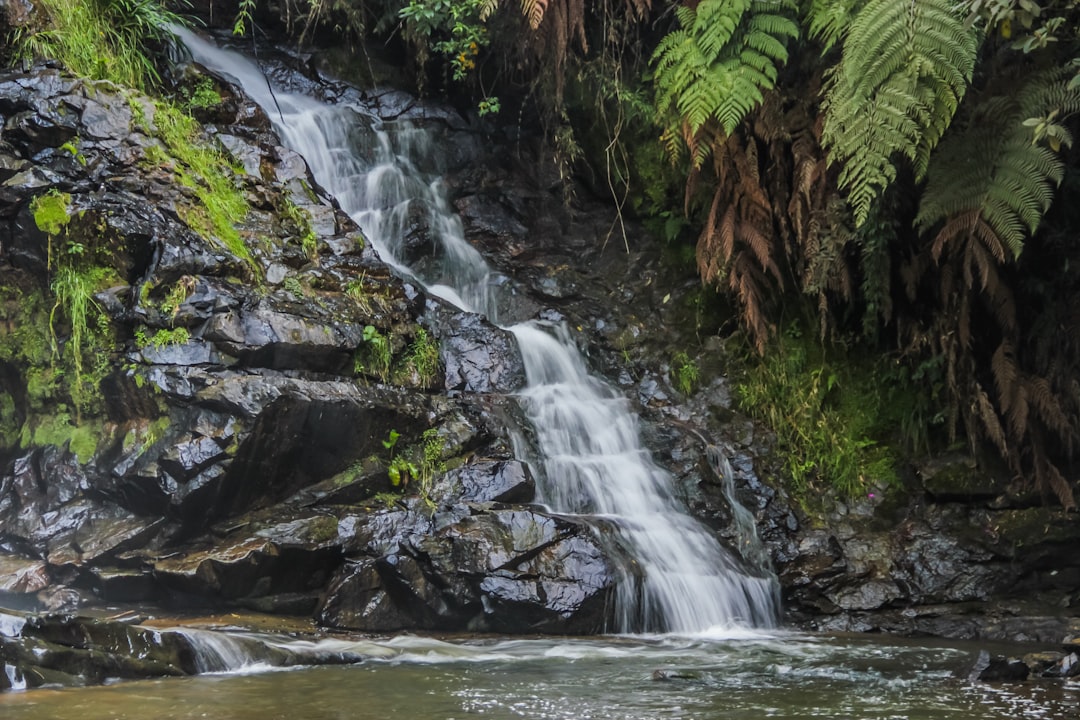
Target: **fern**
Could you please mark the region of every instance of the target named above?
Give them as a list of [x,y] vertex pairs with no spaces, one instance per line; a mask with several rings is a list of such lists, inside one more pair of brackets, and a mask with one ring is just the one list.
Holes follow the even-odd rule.
[[1080,89],[1067,89],[1068,77],[1063,71],[1054,71],[1031,79],[1019,94],[987,99],[974,109],[958,132],[950,133],[933,157],[916,221],[917,226],[923,233],[944,222],[935,239],[933,252],[939,257],[947,243],[962,234],[970,234],[982,242],[999,263],[1020,256],[1025,239],[1036,231],[1051,203],[1064,174],[1064,163],[1060,156],[1045,144],[1032,142],[1032,133],[1025,121],[1028,117],[1068,114],[1080,109]]
[[[695,9],[681,5],[676,11],[681,27],[665,36],[654,53],[656,98],[659,112],[672,118],[665,137],[672,138],[697,135],[707,123],[715,123],[729,136],[748,114],[762,102],[763,92],[775,86],[779,66],[789,58],[785,42],[798,36],[798,27],[792,18],[795,7],[794,0],[703,0]],[[693,152],[695,165],[699,167],[708,153]],[[684,125],[683,134],[674,130]]]
[[805,10],[805,23],[810,37],[821,41],[823,45],[822,53],[826,53],[835,46],[846,33],[854,17],[864,4],[866,0],[809,0]]
[[838,183],[846,191],[858,225],[866,220],[872,203],[896,178],[895,155],[905,157],[912,163],[917,180],[926,175],[930,154],[948,128],[971,79],[978,46],[978,31],[968,26],[950,0],[870,0],[855,18],[844,41],[841,61],[830,73],[824,104],[825,118],[822,139],[830,154],[830,161],[842,164]]
[[548,4],[548,0],[521,0],[521,7],[523,15],[528,19],[531,28],[535,30],[539,27],[543,20]]

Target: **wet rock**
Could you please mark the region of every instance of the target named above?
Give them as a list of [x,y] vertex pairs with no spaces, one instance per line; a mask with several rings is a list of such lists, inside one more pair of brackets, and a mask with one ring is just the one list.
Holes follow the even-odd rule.
[[0,593],[25,594],[35,593],[49,585],[51,581],[46,564],[42,561],[8,554],[0,552]]
[[524,366],[516,343],[509,333],[493,326],[479,315],[452,310],[441,302],[429,301],[426,308],[427,318],[433,334],[440,342],[440,356],[445,369],[445,386],[446,390],[473,393],[514,392],[525,384]]
[[1020,682],[1026,680],[1030,673],[1029,666],[1022,661],[1002,656],[992,656],[985,650],[980,652],[978,657],[969,674],[969,682]]
[[95,593],[106,602],[114,602],[137,603],[158,600],[163,593],[161,585],[154,578],[151,572],[146,570],[103,567],[92,568],[90,583]]
[[378,622],[389,622],[394,628],[463,629],[508,632],[594,632],[603,627],[607,597],[614,585],[613,571],[589,530],[584,525],[526,510],[484,510],[475,505],[469,514],[439,513],[426,524],[409,511],[385,512],[358,530],[353,545],[367,554],[340,570],[317,617],[325,625],[379,631]]
[[261,307],[249,312],[230,312],[215,314],[203,333],[203,338],[213,343],[226,354],[237,358],[246,365],[276,369],[304,368],[322,372],[340,372],[351,362],[352,354],[363,341],[363,325],[350,323],[342,320],[306,318]]
[[431,498],[437,502],[448,505],[458,502],[486,502],[525,503],[533,501],[536,485],[526,464],[516,461],[482,461],[455,468],[442,476],[429,493]]
[[208,600],[255,598],[312,590],[322,587],[339,561],[339,552],[336,546],[336,519],[316,516],[261,529],[252,535],[242,534],[229,541],[220,542],[208,549],[191,551],[159,559],[154,562],[154,576],[157,581],[171,590]]
[[316,612],[317,621],[322,625],[384,632],[414,627],[414,620],[398,607],[385,588],[382,578],[376,567],[376,560],[363,558],[345,564],[340,568],[328,587],[326,599]]

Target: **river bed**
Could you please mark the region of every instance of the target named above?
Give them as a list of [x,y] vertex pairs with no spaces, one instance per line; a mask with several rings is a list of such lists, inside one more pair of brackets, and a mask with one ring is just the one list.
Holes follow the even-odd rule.
[[[875,636],[817,636],[779,632],[747,632],[731,637],[619,636],[584,638],[441,638],[406,635],[380,639],[350,638],[310,641],[260,635],[261,639],[286,644],[318,642],[334,648],[360,651],[372,658],[357,665],[269,670],[258,666],[182,679],[124,682],[93,688],[31,690],[0,695],[0,716],[7,720],[73,720],[164,719],[307,720],[405,717],[414,720],[478,717],[554,719],[739,718],[849,718],[855,720],[890,720],[1026,718],[1080,718],[1080,682],[1040,681],[994,685],[968,682],[967,673],[983,645],[949,644],[934,640],[915,641]],[[1027,651],[1013,646],[1013,655]]]

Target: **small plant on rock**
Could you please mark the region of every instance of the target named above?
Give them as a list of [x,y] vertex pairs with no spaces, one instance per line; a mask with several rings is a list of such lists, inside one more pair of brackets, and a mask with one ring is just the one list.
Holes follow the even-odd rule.
[[686,352],[680,351],[674,355],[671,368],[671,378],[677,390],[682,394],[687,396],[691,394],[697,385],[699,377],[699,370],[696,363],[690,358]]
[[364,328],[362,337],[364,344],[359,350],[354,366],[355,372],[363,374],[374,374],[384,383],[389,377],[392,359],[392,351],[389,337],[383,334],[372,325],[368,325]]

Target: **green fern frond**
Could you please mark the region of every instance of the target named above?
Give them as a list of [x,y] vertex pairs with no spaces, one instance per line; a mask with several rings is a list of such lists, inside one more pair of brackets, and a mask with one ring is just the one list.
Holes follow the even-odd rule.
[[[666,137],[675,137],[674,129],[686,127],[693,136],[709,123],[716,123],[728,136],[762,100],[764,91],[775,87],[779,66],[788,60],[787,41],[798,36],[799,28],[793,19],[795,8],[794,0],[703,0],[694,9],[681,5],[677,12],[681,27],[664,37],[653,56],[656,105],[662,118],[668,117]],[[699,167],[707,155],[694,150],[695,165]]]
[[970,81],[975,62],[979,39],[977,31],[967,25],[952,0],[869,0],[850,24],[844,41],[841,62],[829,73],[824,103],[825,119],[822,140],[830,155],[830,163],[841,163],[840,185],[847,193],[858,226],[865,220],[875,199],[896,178],[895,159],[902,156],[912,163],[917,178],[922,178],[928,170],[931,154],[949,126]]
[[809,36],[822,42],[823,46],[823,54],[828,52],[846,33],[856,15],[867,0],[810,0],[805,9],[805,20]]
[[[927,232],[943,223],[947,225],[957,217],[977,217],[991,230],[1013,260],[1021,254],[1025,240],[1035,232],[1053,201],[1056,189],[1064,177],[1064,162],[1058,154],[1043,144],[1033,143],[1030,129],[1023,125],[1025,118],[1080,108],[1080,89],[1067,89],[1068,76],[1060,71],[1053,71],[1029,79],[1022,90],[1014,96],[989,98],[973,108],[963,125],[949,134],[933,156],[927,175],[928,179],[916,219],[916,225],[920,232]],[[953,236],[942,229],[935,244],[940,245]]]

